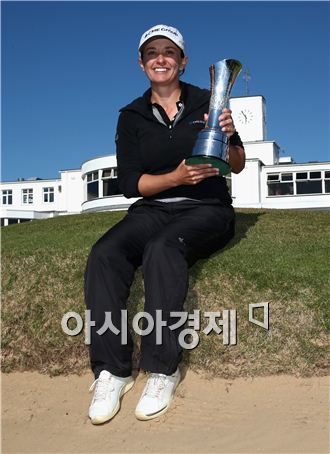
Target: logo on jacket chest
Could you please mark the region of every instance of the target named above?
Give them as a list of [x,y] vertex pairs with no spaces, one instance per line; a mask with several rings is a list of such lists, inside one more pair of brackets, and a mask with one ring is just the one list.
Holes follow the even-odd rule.
[[193,120],[188,123],[190,127],[191,126],[203,126],[205,125],[205,121],[201,120]]

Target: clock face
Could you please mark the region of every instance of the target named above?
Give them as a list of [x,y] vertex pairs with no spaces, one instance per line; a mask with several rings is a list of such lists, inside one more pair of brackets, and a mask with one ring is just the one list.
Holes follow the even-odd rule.
[[250,110],[245,108],[246,109],[243,109],[239,112],[238,117],[239,122],[244,125],[245,124],[250,124],[253,119],[253,114]]

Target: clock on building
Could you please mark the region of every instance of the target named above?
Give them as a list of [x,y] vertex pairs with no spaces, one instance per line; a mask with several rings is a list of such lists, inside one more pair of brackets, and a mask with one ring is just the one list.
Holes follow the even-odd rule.
[[266,140],[266,112],[265,99],[259,95],[257,96],[248,96],[231,98],[230,103],[230,108],[231,108],[235,126],[243,142],[248,141],[257,141]]
[[244,125],[250,123],[253,119],[253,114],[249,109],[245,108],[243,110],[242,108],[238,114],[238,119],[239,123]]

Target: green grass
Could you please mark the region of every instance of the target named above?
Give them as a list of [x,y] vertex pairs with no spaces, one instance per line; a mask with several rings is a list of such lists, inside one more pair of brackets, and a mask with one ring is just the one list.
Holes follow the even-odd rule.
[[[184,362],[194,369],[203,369],[223,377],[251,376],[284,373],[299,375],[323,374],[328,372],[326,363],[327,351],[329,284],[329,214],[325,212],[307,211],[237,210],[237,235],[228,246],[208,259],[200,261],[191,269],[189,290],[185,305],[186,310],[200,309],[202,314],[207,311],[237,310],[237,345],[223,346],[221,334],[200,335],[200,344],[195,350],[185,351]],[[84,315],[83,278],[86,260],[92,244],[108,229],[124,216],[124,211],[61,217],[9,226],[2,229],[2,363],[4,371],[23,370],[36,370],[50,374],[80,372],[89,367],[88,348],[84,343],[84,333],[72,338],[64,334],[60,325],[62,317],[67,311],[74,311]],[[269,301],[270,325],[268,332],[248,321],[248,304]],[[143,285],[141,271],[137,270],[128,305],[130,318],[143,307]],[[138,357],[139,337],[135,336],[137,347],[135,357]],[[202,316],[202,329],[206,321]]]

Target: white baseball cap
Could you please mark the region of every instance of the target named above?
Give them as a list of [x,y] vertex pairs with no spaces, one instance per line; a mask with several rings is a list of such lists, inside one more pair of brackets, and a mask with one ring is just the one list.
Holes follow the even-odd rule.
[[141,58],[141,48],[149,39],[157,37],[164,37],[172,41],[178,47],[184,52],[184,41],[183,37],[179,31],[179,30],[173,27],[161,24],[160,25],[156,25],[152,27],[148,30],[142,34],[139,45],[139,54]]

